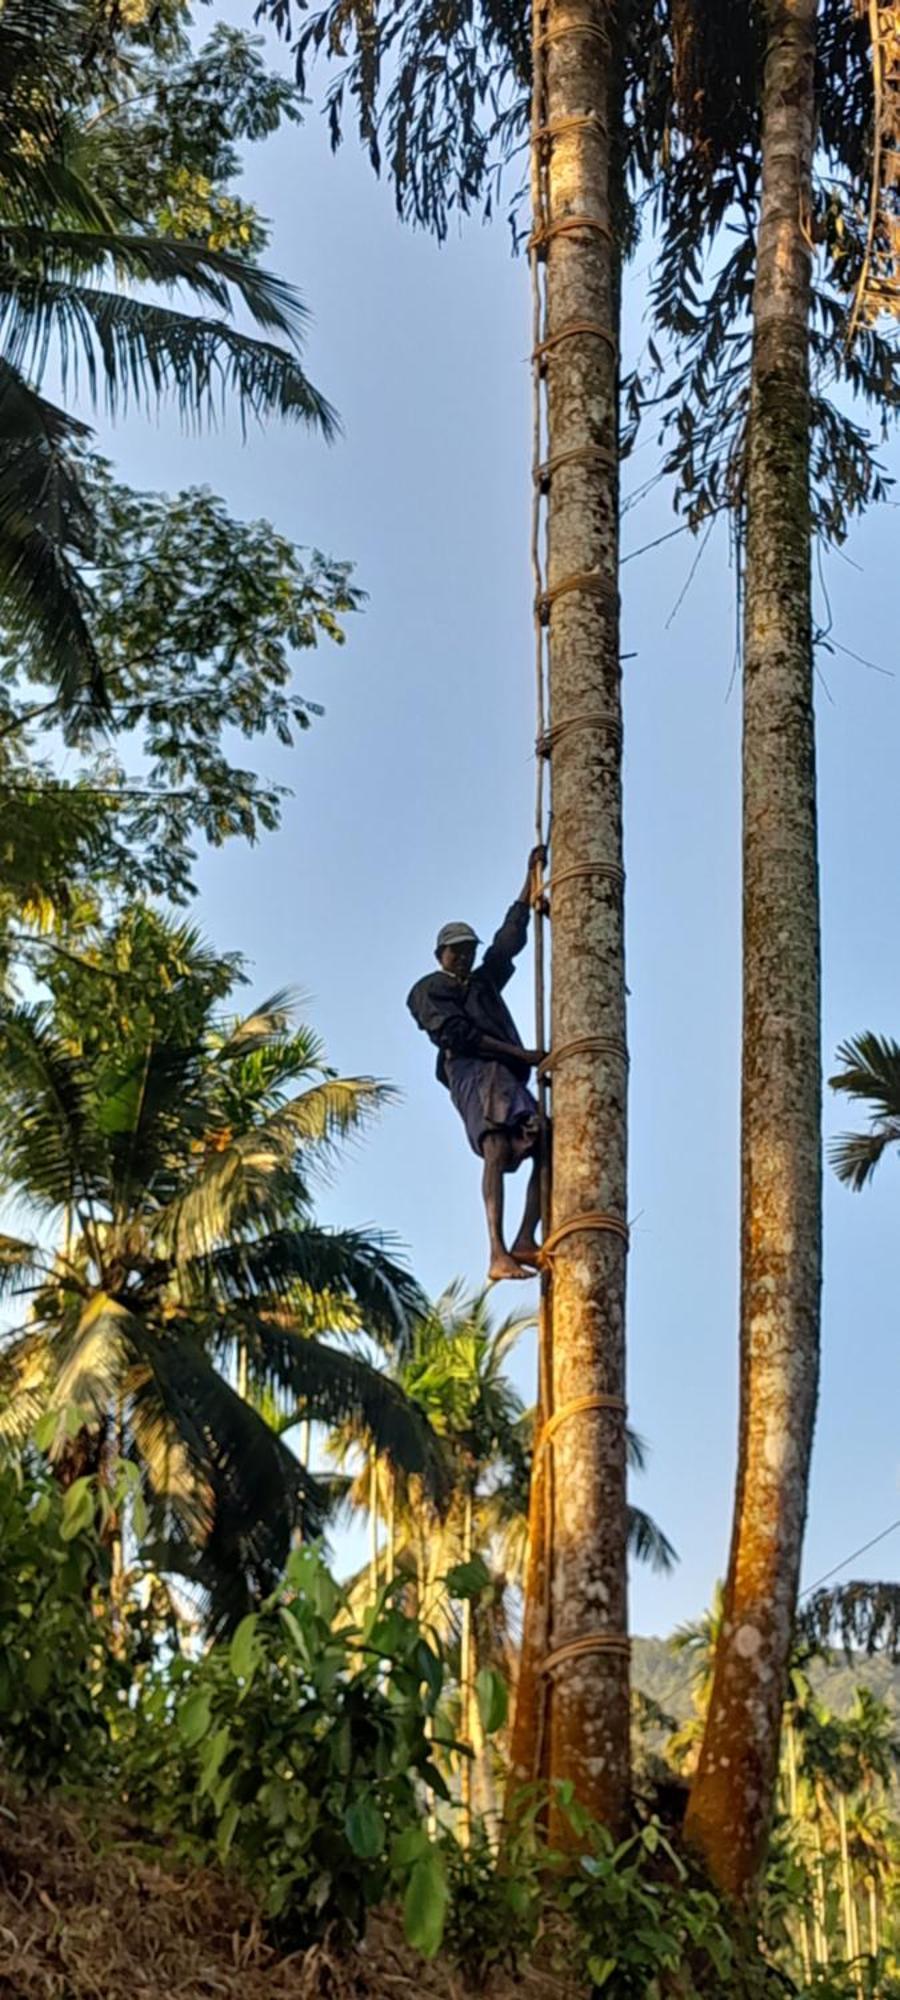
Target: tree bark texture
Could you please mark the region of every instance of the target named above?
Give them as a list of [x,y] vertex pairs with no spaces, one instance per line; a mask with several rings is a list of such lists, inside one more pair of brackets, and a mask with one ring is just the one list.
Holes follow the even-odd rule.
[[[611,199],[611,124],[619,116],[614,70],[615,15],[605,0],[546,0],[538,26],[542,64],[545,170],[542,212],[535,218],[546,262],[546,590],[552,818],[551,878],[553,1110],[552,1231],[583,1216],[607,1216],[620,1228],[589,1223],[558,1240],[553,1251],[547,1366],[549,1416],[560,1416],[545,1453],[549,1625],[544,1675],[544,1729],[552,1781],[571,1781],[582,1805],[613,1830],[624,1826],[629,1788],[629,1675],[627,1651],[625,1384],[626,1053],[618,571],[618,341],[620,288]],[[612,1406],[583,1407],[590,1396],[612,1398]]]
[[747,544],[744,645],[741,1407],[737,1488],[724,1617],[705,1734],[685,1829],[722,1889],[737,1900],[752,1900],[764,1861],[777,1779],[779,1738],[798,1588],[818,1381],[821,1250],[821,1085],[819,929],[810,562],[809,420],[810,211],[814,121],[815,0],[781,0],[769,6],[763,111],[763,177],[758,239],[747,463]]

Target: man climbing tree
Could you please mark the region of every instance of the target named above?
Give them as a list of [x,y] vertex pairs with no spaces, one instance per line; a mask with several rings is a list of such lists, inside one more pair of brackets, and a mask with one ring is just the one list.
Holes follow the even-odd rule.
[[[538,866],[543,863],[544,851],[538,847],[531,852],[525,883],[477,968],[473,967],[479,940],[472,926],[461,922],[445,924],[438,933],[436,948],[439,969],[418,980],[406,1002],[416,1022],[439,1050],[436,1071],[464,1122],[470,1144],[484,1162],[483,1189],[490,1245],[489,1280],[524,1279],[539,1259],[535,1238],[540,1216],[540,1141],[537,1103],[528,1086],[528,1075],[541,1059],[541,1051],[526,1050],[502,994],[526,940]],[[511,1251],[506,1248],[503,1224],[503,1180],[527,1159],[533,1162],[522,1222]]]

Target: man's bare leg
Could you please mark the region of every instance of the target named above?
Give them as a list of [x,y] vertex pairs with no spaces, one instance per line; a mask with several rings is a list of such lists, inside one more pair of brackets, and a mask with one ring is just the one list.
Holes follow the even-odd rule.
[[536,1150],[532,1160],[531,1172],[526,1192],[525,1206],[521,1225],[511,1251],[512,1256],[526,1264],[537,1263],[540,1255],[536,1240],[536,1234],[541,1217],[541,1171],[539,1154]]
[[506,1249],[503,1232],[503,1179],[511,1164],[510,1149],[507,1139],[500,1133],[487,1133],[482,1144],[484,1167],[482,1187],[490,1242],[489,1280],[494,1281],[505,1279],[522,1279],[528,1274]]

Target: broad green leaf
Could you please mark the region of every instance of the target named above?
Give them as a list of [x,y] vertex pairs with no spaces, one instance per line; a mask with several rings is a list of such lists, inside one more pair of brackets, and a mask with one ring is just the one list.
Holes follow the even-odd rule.
[[74,1481],[65,1493],[62,1510],[61,1535],[65,1541],[70,1541],[93,1525],[95,1510],[95,1499],[90,1478],[83,1477]]
[[354,1853],[361,1859],[373,1860],[383,1852],[386,1839],[385,1823],[382,1815],[367,1797],[361,1797],[348,1807],[344,1817],[344,1826],[348,1841]]
[[431,1844],[426,1830],[421,1826],[409,1826],[393,1840],[391,1855],[392,1866],[399,1870],[407,1869],[429,1852]]
[[494,1669],[484,1668],[476,1675],[476,1691],[480,1715],[485,1733],[489,1735],[496,1733],[506,1722],[508,1711],[508,1690],[503,1677]]
[[202,1689],[193,1689],[177,1711],[177,1729],[182,1740],[189,1748],[201,1740],[208,1730],[211,1718],[209,1693]]
[[40,1451],[47,1452],[54,1441],[59,1423],[59,1415],[57,1411],[52,1409],[44,1412],[35,1424],[33,1434],[35,1444]]
[[26,1668],[26,1681],[31,1694],[39,1701],[46,1696],[52,1676],[52,1661],[50,1655],[43,1651],[37,1651],[30,1659]]
[[239,1820],[241,1810],[237,1804],[233,1803],[226,1808],[219,1825],[216,1842],[220,1859],[224,1860],[228,1855]]
[[202,1754],[198,1797],[208,1792],[212,1792],[219,1774],[220,1767],[231,1745],[231,1732],[227,1725],[222,1725],[207,1742]]
[[588,1961],[588,1972],[596,1988],[602,1988],[607,1982],[616,1969],[618,1961],[614,1959],[602,1959],[593,1955]]
[[448,1571],[445,1579],[448,1591],[452,1597],[465,1599],[474,1598],[491,1584],[490,1572],[482,1558],[476,1554],[471,1560],[455,1565]]
[[229,1659],[231,1670],[235,1677],[249,1682],[252,1678],[258,1659],[256,1639],[258,1620],[257,1614],[251,1612],[241,1620],[235,1631],[230,1644]]
[[431,1847],[428,1853],[414,1864],[404,1899],[404,1932],[409,1945],[430,1960],[437,1954],[442,1940],[448,1900],[448,1889],[443,1859],[437,1849]]

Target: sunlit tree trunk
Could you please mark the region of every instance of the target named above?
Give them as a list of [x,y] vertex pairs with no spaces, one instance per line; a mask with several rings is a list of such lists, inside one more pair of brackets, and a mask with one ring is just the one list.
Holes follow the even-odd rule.
[[377,1595],[379,1578],[378,1518],[378,1464],[376,1451],[372,1447],[369,1452],[369,1483],[370,1571],[370,1588],[373,1601]]
[[[617,16],[600,0],[544,0],[536,20],[536,114],[542,133],[543,176],[534,221],[546,277],[546,592],[540,608],[549,628],[549,700],[552,752],[552,860],[553,1231],[576,1224],[554,1244],[548,1413],[565,1412],[546,1455],[548,1552],[531,1563],[519,1703],[536,1704],[543,1688],[542,1715],[521,1713],[514,1731],[513,1763],[527,1762],[541,1727],[553,1780],[571,1780],[583,1805],[613,1829],[625,1824],[629,1784],[624,1391],[625,1365],[626,1066],[621,783],[621,694],[618,595],[618,391],[619,257],[615,242],[611,129],[619,123],[619,94],[613,80]],[[534,1590],[545,1590],[544,1558],[550,1562],[548,1621],[535,1617]],[[545,1657],[532,1658],[535,1630]],[[592,1395],[611,1401],[586,1408]]]
[[815,1857],[815,1877],[816,1887],[814,1899],[816,1942],[816,1963],[827,1967],[830,1961],[825,1863],[821,1830],[821,1817],[817,1806],[814,1823]]
[[777,1777],[779,1737],[797,1595],[818,1380],[821,1206],[819,937],[810,568],[809,423],[810,236],[816,0],[769,0],[763,112],[763,174],[758,246],[747,458],[747,544],[744,650],[744,952],[742,1168],[741,1401],[737,1492],[723,1626],[705,1735],[685,1828],[719,1886],[733,1898],[752,1899],[764,1864]]
[[388,1484],[386,1526],[386,1579],[389,1583],[394,1581],[396,1566],[396,1474],[392,1465],[388,1461],[386,1471]]
[[[473,1771],[473,1610],[471,1597],[467,1596],[462,1600],[460,1652],[460,1738],[464,1748],[460,1772],[460,1842],[467,1849],[471,1843],[472,1823]],[[462,1562],[466,1564],[472,1561],[473,1545],[473,1501],[471,1491],[466,1489],[463,1506]]]
[[[792,1721],[787,1722],[788,1804],[794,1837],[799,1823],[796,1735]],[[811,1978],[811,1959],[808,1924],[805,1909],[801,1908],[799,1915],[799,1931],[804,1977],[808,1985]]]
[[[846,1801],[845,1794],[841,1790],[838,1794],[838,1827],[839,1831],[845,1950],[847,1959],[855,1961],[859,1958],[859,1940],[850,1861],[847,1826]],[[856,1989],[861,1992],[862,1986],[860,1970],[857,1966],[855,1976]]]
[[878,1897],[878,1887],[874,1870],[868,1880],[868,1911],[869,1949],[872,1956],[876,1956],[880,1948],[880,1927]]

